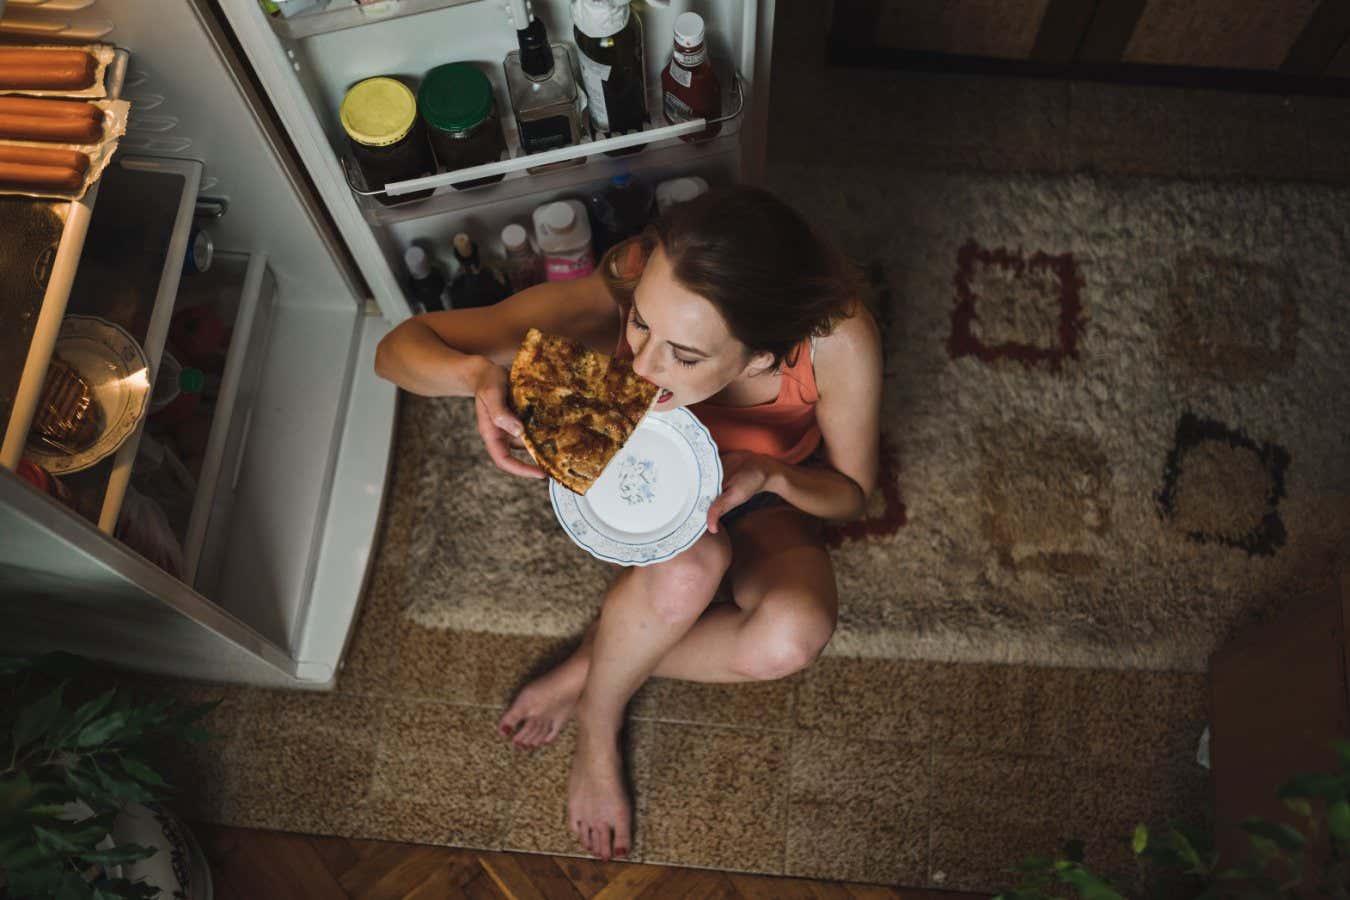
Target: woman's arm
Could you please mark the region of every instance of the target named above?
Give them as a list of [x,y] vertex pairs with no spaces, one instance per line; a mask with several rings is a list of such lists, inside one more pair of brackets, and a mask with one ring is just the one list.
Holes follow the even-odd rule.
[[544,473],[536,466],[520,461],[510,454],[524,430],[509,406],[508,366],[529,328],[582,339],[607,327],[612,335],[617,328],[617,308],[599,275],[581,279],[534,286],[490,307],[430,313],[417,316],[395,327],[378,345],[374,365],[376,374],[411,392],[429,396],[474,396],[477,428],[492,461],[505,472],[523,477],[544,478]]
[[719,516],[760,491],[773,492],[801,511],[824,519],[850,519],[862,514],[868,494],[875,488],[879,461],[879,427],[882,380],[882,356],[880,334],[870,314],[862,310],[816,344],[815,372],[820,396],[816,408],[817,421],[822,432],[828,468],[786,464],[756,453],[730,452],[724,458],[724,491],[709,510],[709,529],[716,532]]
[[508,367],[529,327],[578,339],[595,332],[606,321],[617,331],[617,309],[598,273],[573,281],[551,282],[531,287],[489,307],[428,313],[416,316],[395,327],[378,345],[374,365],[376,374],[413,393],[429,396],[472,396],[483,375],[484,362]]

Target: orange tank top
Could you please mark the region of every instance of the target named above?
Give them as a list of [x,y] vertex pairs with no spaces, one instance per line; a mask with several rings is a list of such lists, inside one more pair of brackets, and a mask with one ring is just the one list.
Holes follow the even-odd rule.
[[[724,406],[705,401],[688,407],[709,430],[721,454],[741,450],[769,456],[789,464],[797,464],[809,457],[820,445],[822,437],[815,415],[815,406],[818,396],[813,367],[811,342],[807,340],[798,345],[780,369],[781,381],[777,398],[772,402],[748,406]],[[622,358],[632,358],[632,351],[621,329],[616,355]]]

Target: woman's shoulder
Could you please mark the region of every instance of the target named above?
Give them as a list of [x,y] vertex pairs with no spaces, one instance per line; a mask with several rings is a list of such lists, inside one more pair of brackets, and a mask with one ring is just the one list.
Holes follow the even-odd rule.
[[851,315],[838,321],[831,331],[815,340],[814,364],[816,379],[823,393],[827,392],[830,384],[846,384],[859,382],[861,376],[880,368],[882,355],[881,333],[873,315],[864,304],[859,303]]

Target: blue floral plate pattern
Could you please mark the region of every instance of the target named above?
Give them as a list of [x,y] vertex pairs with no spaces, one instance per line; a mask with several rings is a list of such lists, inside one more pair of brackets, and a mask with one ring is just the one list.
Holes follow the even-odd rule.
[[692,545],[706,530],[706,512],[721,490],[722,468],[716,445],[706,427],[688,409],[680,408],[667,412],[649,412],[626,443],[585,495],[579,495],[550,479],[550,499],[557,519],[572,540],[600,560],[627,566],[643,566],[671,559]]

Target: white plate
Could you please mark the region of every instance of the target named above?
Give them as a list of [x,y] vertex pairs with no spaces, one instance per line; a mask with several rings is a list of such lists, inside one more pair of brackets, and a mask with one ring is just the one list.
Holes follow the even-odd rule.
[[63,319],[54,352],[88,382],[93,395],[92,403],[99,408],[102,426],[98,435],[91,444],[73,454],[61,453],[31,434],[24,455],[53,475],[76,472],[90,467],[116,451],[135,429],[145,412],[150,393],[148,363],[141,348],[129,334],[117,325],[97,317],[71,315]]
[[692,545],[705,531],[708,508],[721,491],[722,467],[716,446],[706,427],[687,409],[681,408],[668,412],[649,412],[627,442],[584,496],[579,496],[556,481],[550,480],[550,497],[556,517],[573,541],[601,560],[624,565],[643,566],[671,559]]

